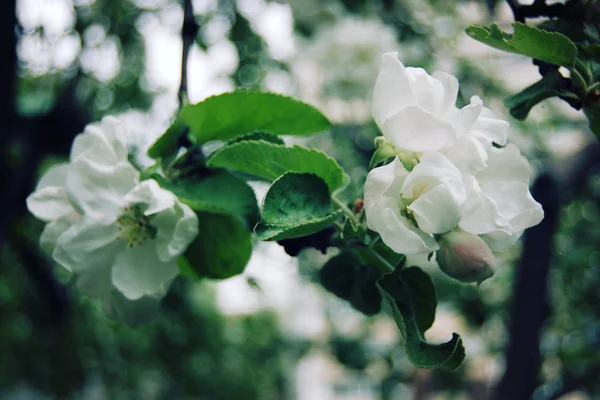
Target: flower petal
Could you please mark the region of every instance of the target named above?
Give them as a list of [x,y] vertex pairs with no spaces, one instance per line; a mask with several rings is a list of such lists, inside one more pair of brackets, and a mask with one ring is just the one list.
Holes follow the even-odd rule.
[[508,225],[509,221],[501,216],[495,201],[482,191],[476,179],[468,175],[464,175],[463,180],[467,193],[467,199],[462,208],[462,218],[459,223],[459,227],[464,230],[473,234],[484,234],[505,229],[509,234],[511,231]]
[[[396,156],[392,162],[386,165],[372,169],[367,176],[364,187],[364,199],[365,209],[368,209],[374,206],[391,187],[396,181],[400,181],[401,185],[408,174]],[[398,168],[402,168],[399,171]]]
[[398,111],[410,105],[414,105],[410,80],[407,69],[397,58],[397,53],[385,53],[382,58],[382,62],[377,80],[374,89],[372,103],[372,115],[378,126],[382,127],[385,120]]
[[467,133],[467,132],[476,121],[481,112],[483,107],[481,99],[476,96],[472,96],[470,104],[465,106],[448,117],[448,120],[458,134],[458,135],[462,135]]
[[112,281],[116,288],[127,298],[131,300],[135,300],[140,298],[145,295],[151,295],[164,289],[177,275],[179,271],[176,260],[166,262],[162,262],[157,256],[155,251],[150,247],[143,245],[139,247],[128,248],[119,254],[112,271]]
[[368,227],[373,230],[379,233],[384,243],[389,246],[392,250],[399,254],[412,254],[427,253],[435,251],[439,248],[434,238],[417,228],[409,219],[402,216],[399,209],[397,202],[390,198],[385,198],[369,210],[365,209]]
[[407,199],[415,199],[438,185],[442,184],[448,186],[454,198],[461,203],[465,201],[466,195],[462,181],[462,176],[460,172],[450,161],[446,156],[439,152],[427,152],[422,154],[420,161],[414,168],[407,177],[402,188],[402,196]]
[[501,216],[509,222],[512,232],[523,230],[532,226],[539,224],[543,218],[544,214],[543,210],[540,204],[534,200],[529,191],[528,186],[520,182],[507,182],[497,181],[492,185],[488,185],[484,190],[487,195],[498,205],[498,210]]
[[502,146],[506,145],[508,135],[509,123],[497,117],[490,109],[483,107],[481,113],[469,131],[469,134],[487,143],[491,142],[496,143]]
[[60,164],[50,168],[41,178],[34,192],[27,197],[26,202],[29,211],[37,218],[44,221],[48,221],[59,218],[74,211],[68,199],[65,187],[66,177],[68,169],[68,164]]
[[40,247],[47,251],[52,251],[56,246],[59,237],[75,223],[80,217],[77,213],[73,211],[73,212],[65,215],[46,224],[46,225],[40,237]]
[[104,165],[110,165],[120,162],[127,161],[127,149],[126,140],[127,134],[124,126],[121,121],[114,117],[106,116],[100,123],[96,123],[86,126],[84,133],[77,135],[73,143],[70,157],[72,162],[82,159],[86,159],[90,161]]
[[486,168],[488,157],[485,147],[476,139],[469,135],[461,135],[455,144],[449,147],[442,149],[441,152],[453,163],[456,168],[462,172],[470,175],[474,175],[478,172]]
[[488,149],[488,167],[484,170],[477,174],[477,178],[485,192],[485,187],[488,183],[493,186],[497,181],[520,182],[528,186],[530,180],[531,170],[527,159],[521,155],[519,150],[514,144],[510,143],[505,147],[500,149],[492,147]]
[[432,114],[417,106],[411,106],[405,108],[389,117],[380,127],[383,133],[392,143],[398,149],[403,149],[416,152],[433,151],[452,145],[457,140],[458,136],[451,124],[438,118]]
[[523,233],[523,231],[517,231],[509,234],[509,233],[498,231],[483,235],[480,236],[488,245],[493,251],[501,251],[515,244]]
[[125,202],[128,204],[147,204],[148,206],[144,212],[144,214],[149,216],[163,211],[173,207],[177,199],[173,193],[161,188],[156,181],[152,179],[148,179],[143,181],[134,187],[125,197]]
[[125,195],[135,187],[139,179],[139,173],[131,164],[124,162],[109,166],[100,165],[85,159],[80,159],[72,164],[67,177],[67,190],[68,196],[75,209],[81,213],[98,217],[117,218],[122,211],[122,207],[126,204],[124,199]]
[[117,224],[109,220],[100,220],[88,218],[81,218],[59,237],[53,255],[54,260],[70,271],[75,272],[83,272],[100,268],[107,268],[114,264],[117,253],[125,247],[125,243],[117,239],[119,232],[117,228]]
[[198,234],[198,219],[195,213],[187,206],[177,201],[173,208],[157,214],[151,222],[157,229],[157,235],[154,242],[158,256],[162,262],[166,262],[182,254]]
[[459,84],[456,78],[452,75],[444,72],[437,71],[433,73],[432,77],[440,82],[443,88],[443,95],[442,99],[440,103],[438,112],[443,115],[449,111],[456,108],[456,103],[458,92]]
[[460,210],[462,203],[462,198],[456,198],[450,187],[443,184],[441,184],[421,195],[407,207],[413,214],[418,224],[418,227],[425,232],[432,234],[439,234],[447,232],[455,228],[461,217]]

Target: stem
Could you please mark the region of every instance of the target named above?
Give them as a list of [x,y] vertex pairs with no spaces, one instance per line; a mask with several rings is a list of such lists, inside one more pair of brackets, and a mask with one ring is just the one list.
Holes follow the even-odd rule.
[[395,271],[395,267],[391,264],[383,257],[373,249],[369,246],[368,248],[372,255],[374,255],[381,263],[386,269],[386,271],[380,271],[383,273],[393,272]]
[[181,107],[189,102],[187,91],[187,68],[189,52],[191,47],[198,32],[199,27],[194,17],[192,4],[191,0],[184,0],[184,15],[182,29],[181,33],[183,45],[182,52],[181,77],[178,96]]
[[343,210],[347,217],[351,220],[354,225],[355,226],[359,226],[360,222],[352,210],[351,211],[348,207],[341,199],[337,198],[337,196],[333,195],[332,200],[339,206],[341,210]]

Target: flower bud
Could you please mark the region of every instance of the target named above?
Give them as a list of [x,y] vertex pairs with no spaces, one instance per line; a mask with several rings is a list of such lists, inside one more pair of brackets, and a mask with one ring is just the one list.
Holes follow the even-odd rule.
[[467,283],[475,282],[480,283],[494,275],[495,269],[495,258],[490,248],[479,236],[469,233],[458,228],[442,235],[438,242],[440,248],[436,254],[436,259],[441,270],[448,275],[462,282]]

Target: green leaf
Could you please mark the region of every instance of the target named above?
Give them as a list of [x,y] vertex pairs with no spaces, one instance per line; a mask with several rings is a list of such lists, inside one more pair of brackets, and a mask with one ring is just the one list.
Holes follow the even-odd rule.
[[285,145],[284,140],[279,136],[275,134],[264,132],[259,131],[257,132],[253,132],[243,135],[237,137],[227,142],[225,146],[244,141],[251,141],[264,140],[264,141],[279,145]]
[[191,137],[200,145],[212,140],[227,140],[249,132],[259,131],[280,134],[306,136],[327,130],[332,126],[325,116],[314,107],[291,98],[271,93],[240,90],[235,92],[214,96],[194,105],[186,105],[181,109],[178,120],[189,127]]
[[297,145],[289,147],[267,142],[263,140],[256,141],[244,141],[225,146],[214,153],[207,161],[207,166],[225,168],[254,175],[267,180],[272,181],[287,172],[312,173],[318,176],[325,181],[331,193],[344,185],[344,171],[335,160],[319,150],[312,149]]
[[519,120],[525,120],[528,114],[533,107],[542,101],[548,98],[568,94],[561,89],[561,85],[564,78],[558,71],[554,71],[547,74],[539,81],[523,90],[522,92],[508,98],[503,103],[510,108],[510,112],[513,117]]
[[376,281],[381,275],[376,270],[369,266],[362,263],[358,257],[351,251],[345,251],[332,258],[324,265],[319,274],[320,280],[324,288],[336,295],[338,297],[349,302],[353,307],[367,315],[372,315],[376,314],[380,311],[381,303],[381,296],[376,285]]
[[183,178],[170,181],[158,175],[152,176],[162,187],[172,192],[184,203],[194,210],[241,217],[247,221],[248,229],[254,226],[258,220],[259,213],[255,194],[251,187],[242,180],[223,170],[213,170],[209,176]]
[[278,240],[306,236],[322,230],[329,225],[341,215],[341,210],[333,211],[328,187],[323,180],[314,174],[289,172],[283,175],[273,183],[265,197],[262,212],[262,220],[255,226],[255,233],[260,240]]
[[589,122],[590,129],[596,136],[600,138],[600,110],[595,108],[589,107],[584,107],[583,110]]
[[462,362],[465,356],[465,352],[460,336],[454,333],[451,341],[441,344],[430,344],[425,341],[423,334],[432,324],[434,320],[437,303],[434,286],[429,276],[417,267],[398,269],[392,273],[384,276],[377,282],[385,305],[390,308],[392,314],[400,331],[407,356],[410,362],[421,368],[431,368],[442,366],[455,370]]
[[558,65],[569,67],[573,66],[577,55],[577,46],[566,36],[557,32],[551,32],[518,22],[513,23],[514,33],[510,34],[504,32],[499,28],[497,24],[493,24],[490,28],[476,25],[472,25],[466,29],[466,33],[473,38],[492,47],[509,52],[524,55],[536,59]]
[[205,277],[220,279],[225,279],[242,273],[251,256],[252,248],[251,235],[239,218],[223,215],[200,212],[198,214],[200,233],[190,245],[184,255],[187,260],[187,264],[180,262],[184,274],[190,275],[192,271],[198,278]]
[[162,158],[174,158],[181,146],[179,144],[179,138],[185,129],[185,125],[176,120],[158,140],[152,145],[148,151],[148,155],[153,159]]

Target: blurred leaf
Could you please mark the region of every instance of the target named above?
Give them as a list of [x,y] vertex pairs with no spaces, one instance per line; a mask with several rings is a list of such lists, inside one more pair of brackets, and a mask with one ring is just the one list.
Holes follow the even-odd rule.
[[185,253],[188,264],[182,263],[185,267],[183,272],[189,275],[191,268],[198,278],[205,277],[220,279],[225,279],[239,274],[243,272],[252,252],[252,246],[251,235],[239,218],[223,215],[218,215],[199,211],[198,216],[200,232],[196,239],[192,242]]
[[600,138],[600,110],[590,107],[584,107],[583,110],[589,122],[590,129],[596,136]]
[[367,315],[372,315],[376,314],[380,311],[381,303],[381,295],[378,290],[376,284],[377,279],[381,276],[375,269],[368,265],[363,264],[359,258],[351,251],[345,251],[332,258],[324,265],[319,274],[323,287],[340,298],[347,301],[356,309]]
[[241,217],[248,222],[248,230],[255,225],[258,220],[259,212],[254,191],[242,180],[225,171],[215,170],[208,176],[178,179],[170,181],[158,175],[152,177],[159,182],[160,186],[172,192],[184,203],[194,210]]
[[210,97],[197,104],[184,106],[179,113],[178,121],[188,126],[190,130],[190,137],[200,145],[212,140],[226,140],[255,131],[260,131],[279,134],[306,136],[327,130],[332,126],[327,118],[314,107],[288,97],[272,93],[241,90]]
[[433,323],[437,301],[434,287],[429,276],[417,267],[398,269],[392,273],[384,276],[377,282],[384,302],[390,309],[400,331],[407,356],[410,362],[421,368],[431,368],[442,366],[455,370],[462,362],[465,356],[465,352],[460,336],[454,333],[452,339],[448,342],[437,345],[430,344],[425,341],[423,334]]
[[551,32],[518,22],[513,23],[514,31],[513,35],[501,31],[497,24],[493,24],[490,28],[476,25],[473,25],[467,28],[466,33],[473,38],[492,47],[509,52],[524,55],[536,59],[558,65],[569,67],[573,66],[577,55],[577,49],[575,45],[569,38],[562,34],[557,32]]
[[325,181],[331,192],[341,187],[344,183],[344,172],[336,161],[321,151],[296,145],[289,147],[260,140],[248,140],[224,146],[211,155],[207,161],[207,165],[211,167],[220,167],[250,174],[272,181],[287,172],[299,172],[315,174]]
[[365,346],[361,340],[342,337],[337,336],[331,341],[331,345],[333,353],[339,362],[348,368],[356,370],[364,370],[369,363],[369,360]]
[[255,232],[260,240],[278,240],[307,236],[325,228],[341,215],[341,210],[333,211],[328,187],[322,179],[313,174],[288,172],[275,181],[265,196],[262,212],[262,220],[255,226]]
[[156,142],[149,148],[148,153],[149,156],[154,159],[161,158],[174,158],[180,148],[179,140],[185,129],[185,126],[177,119],[167,130],[162,136],[158,138]]
[[548,98],[562,95],[567,93],[561,87],[564,79],[559,71],[554,71],[547,74],[539,81],[528,87],[521,92],[504,100],[504,104],[510,108],[510,112],[513,117],[519,120],[525,120],[529,112],[535,105]]

